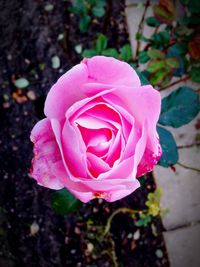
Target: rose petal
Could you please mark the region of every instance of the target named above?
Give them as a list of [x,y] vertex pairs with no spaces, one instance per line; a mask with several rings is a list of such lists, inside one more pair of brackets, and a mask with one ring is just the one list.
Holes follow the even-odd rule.
[[127,63],[118,60],[111,57],[99,56],[95,56],[89,59],[84,59],[82,62],[86,64],[88,69],[89,76],[89,80],[92,82],[102,83],[107,84],[121,85],[134,86],[140,86],[140,80],[138,76],[132,67]]
[[35,155],[32,161],[32,169],[30,174],[39,184],[48,188],[55,189],[60,189],[64,187],[59,177],[58,177],[53,174],[52,167],[55,162],[60,161],[61,157],[55,138],[52,130],[50,121],[47,119],[43,119],[36,124],[33,129],[31,133],[31,140],[34,144],[34,153]]
[[87,82],[88,77],[88,73],[87,68],[85,64],[82,63],[77,65],[60,77],[57,82],[53,85],[47,96],[45,103],[44,114],[49,118],[54,118],[61,119],[65,117],[65,113],[69,108],[71,105],[80,100],[84,98],[85,98],[85,94],[82,92],[81,88],[83,84]]

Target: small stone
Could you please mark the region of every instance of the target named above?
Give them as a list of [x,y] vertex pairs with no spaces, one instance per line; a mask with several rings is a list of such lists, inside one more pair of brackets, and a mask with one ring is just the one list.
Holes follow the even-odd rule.
[[60,58],[58,56],[54,56],[51,58],[52,64],[52,68],[54,69],[58,69],[60,66]]
[[31,91],[28,91],[27,95],[30,100],[35,100],[36,99],[36,95],[35,95],[34,91],[30,90]]
[[95,206],[93,209],[93,213],[97,213],[98,211],[98,210]]
[[129,233],[127,237],[128,239],[132,239],[133,238],[133,234],[131,233]]
[[40,229],[38,224],[35,222],[34,221],[30,227],[30,235],[33,236],[38,233],[39,229]]
[[75,227],[74,232],[79,235],[81,232],[79,227]]
[[133,235],[133,239],[136,240],[138,240],[140,237],[140,230],[138,229]]
[[91,243],[88,243],[87,246],[87,251],[91,253],[93,251],[94,247],[95,246]]
[[3,104],[3,108],[7,109],[8,108],[10,107],[10,103],[8,102],[4,102]]
[[77,44],[79,45],[76,45],[74,49],[75,49],[75,51],[79,54],[81,54],[82,50],[82,44]]
[[163,253],[162,250],[158,249],[157,249],[155,253],[156,253],[156,255],[158,258],[162,258],[163,257]]
[[64,34],[62,33],[60,33],[57,38],[58,41],[60,41],[64,39]]
[[18,147],[16,146],[12,146],[12,150],[15,151],[19,150],[18,149]]
[[25,88],[28,86],[29,86],[29,81],[25,78],[20,78],[14,81],[14,85],[18,88],[22,88],[20,89]]
[[48,5],[45,5],[44,9],[46,10],[44,11],[50,12],[54,9],[54,5],[52,4],[47,4]]

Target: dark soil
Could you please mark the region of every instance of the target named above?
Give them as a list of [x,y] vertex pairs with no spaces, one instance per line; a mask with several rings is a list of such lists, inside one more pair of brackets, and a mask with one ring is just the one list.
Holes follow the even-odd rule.
[[[110,233],[103,241],[98,238],[111,213],[119,207],[127,207],[138,209],[144,209],[147,193],[154,190],[155,186],[152,176],[150,175],[143,186],[130,196],[114,203],[109,203],[99,200],[95,200],[84,206],[78,213],[64,217],[55,214],[50,207],[50,199],[52,191],[37,185],[35,181],[28,176],[32,156],[32,145],[29,139],[30,132],[34,124],[40,119],[44,117],[43,108],[46,95],[51,86],[61,74],[80,61],[81,57],[76,54],[74,47],[78,44],[82,44],[84,48],[90,48],[98,32],[104,32],[109,39],[109,46],[119,48],[128,41],[124,12],[124,6],[123,1],[108,1],[108,5],[106,15],[98,21],[93,20],[93,24],[87,34],[81,34],[77,26],[77,16],[68,14],[67,8],[70,4],[66,1],[22,0],[0,0],[0,28],[1,32],[0,59],[1,68],[0,73],[0,156],[0,267],[28,267],[103,266],[114,266],[114,261],[118,262],[119,266],[156,267],[161,266],[165,267],[169,266],[163,241],[161,220],[157,218],[147,227],[136,227],[132,218],[127,214],[118,214],[113,220]],[[26,77],[31,84],[26,88],[19,91],[12,82],[19,77]],[[52,69],[51,58],[56,55],[61,59],[61,67],[57,69]],[[141,237],[135,241],[131,235],[139,228]],[[51,2],[55,8],[50,12],[46,12],[44,7]],[[163,256],[159,257],[155,254],[158,249],[163,252]],[[59,34],[64,34],[64,38],[58,41]],[[34,233],[33,225],[40,226]]]

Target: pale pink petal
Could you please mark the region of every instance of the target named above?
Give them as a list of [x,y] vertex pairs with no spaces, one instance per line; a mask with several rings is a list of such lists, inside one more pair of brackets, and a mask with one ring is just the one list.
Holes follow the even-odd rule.
[[80,100],[86,97],[81,88],[87,81],[88,77],[88,73],[87,68],[85,64],[81,63],[82,64],[77,65],[71,69],[59,78],[57,82],[53,85],[47,96],[47,98],[45,102],[45,106],[44,111],[46,116],[50,118],[54,118],[61,119],[65,117],[65,114],[71,105]]
[[31,133],[31,140],[34,144],[34,157],[32,161],[32,167],[30,175],[41,185],[53,189],[60,189],[64,187],[59,177],[55,176],[52,171],[52,167],[55,162],[60,161],[61,157],[51,126],[49,119],[43,119],[36,124],[33,129]]
[[98,83],[111,84],[117,85],[136,86],[140,86],[140,80],[137,74],[134,70],[129,64],[110,57],[100,56],[96,56],[89,59],[84,59],[82,62],[86,64],[88,69],[89,76],[89,81]]

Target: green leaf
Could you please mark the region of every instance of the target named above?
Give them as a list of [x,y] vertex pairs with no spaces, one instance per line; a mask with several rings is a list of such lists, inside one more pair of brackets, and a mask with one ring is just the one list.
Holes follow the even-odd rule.
[[25,88],[29,85],[29,81],[27,79],[23,78],[20,78],[14,81],[14,85],[18,88],[23,89],[21,88]]
[[101,52],[106,49],[107,45],[107,37],[103,34],[100,33],[97,39],[96,44],[96,50],[99,54],[103,53]]
[[88,29],[88,27],[91,21],[91,17],[89,15],[85,15],[80,19],[79,24],[79,28],[82,33],[85,33]]
[[153,73],[158,71],[159,70],[163,68],[165,68],[165,61],[161,60],[152,60],[148,65],[146,69],[146,71],[150,72],[148,73]]
[[190,0],[188,3],[188,8],[191,13],[200,13],[200,1],[196,0]]
[[141,83],[141,85],[149,85],[150,83],[147,77],[147,72],[145,71],[139,72],[141,71],[136,70],[138,71],[136,71],[140,79]]
[[153,85],[160,85],[162,83],[166,76],[167,76],[168,72],[166,69],[162,69],[156,72],[152,75],[151,75],[150,79],[150,83]]
[[140,79],[141,83],[141,85],[149,85],[150,83],[147,78],[147,74],[149,74],[145,71],[142,71],[142,72],[137,69],[136,67],[133,63],[129,63],[129,64],[136,72]]
[[192,67],[189,73],[190,76],[193,82],[200,83],[200,67]]
[[162,127],[159,127],[158,125],[157,130],[160,138],[160,142],[162,149],[162,155],[158,163],[160,165],[164,167],[168,167],[177,163],[178,159],[178,152],[175,141],[171,133],[167,130]]
[[125,44],[121,49],[121,59],[127,62],[129,62],[131,60],[132,56],[132,50],[130,44]]
[[157,27],[161,24],[160,23],[156,18],[152,16],[153,17],[150,17],[146,18],[146,22],[148,26],[153,27]]
[[93,15],[97,17],[102,17],[105,13],[105,9],[102,7],[93,7],[92,10]]
[[170,126],[177,128],[190,122],[198,113],[200,109],[200,104],[198,95],[194,90],[190,88],[185,86],[186,87],[181,87],[174,91],[162,100],[162,104],[161,113],[159,121],[160,124]]
[[102,55],[107,56],[113,57],[117,59],[119,58],[119,54],[115,48],[109,48],[104,50],[103,49]]
[[147,51],[141,51],[140,53],[139,51],[138,58],[139,63],[145,63],[150,59],[148,55]]
[[53,192],[52,196],[51,197],[51,205],[54,211],[59,214],[63,215],[68,214],[72,212],[76,211],[80,209],[82,205],[82,202],[75,198],[69,191],[65,189],[63,189]]
[[166,61],[166,65],[170,68],[175,69],[173,68],[178,68],[179,67],[179,63],[178,59],[174,57],[169,57],[171,58],[167,58]]
[[150,224],[151,220],[151,216],[147,214],[142,213],[138,216],[140,216],[140,219],[139,220],[135,222],[135,225],[139,227],[143,226],[147,226],[149,222]]
[[85,49],[82,54],[83,57],[88,58],[92,57],[98,54],[96,50],[92,49]]
[[156,49],[152,49],[147,51],[148,56],[152,59],[164,59],[165,57],[165,56],[160,50]]
[[170,36],[170,35],[169,31],[164,31],[157,33],[153,35],[152,39],[153,45],[155,45],[157,47],[164,47],[169,44]]
[[168,51],[168,55],[171,56],[177,56],[181,55],[184,56],[187,52],[187,45],[186,45],[183,43],[176,43],[178,44],[174,44],[174,45],[169,47]]

